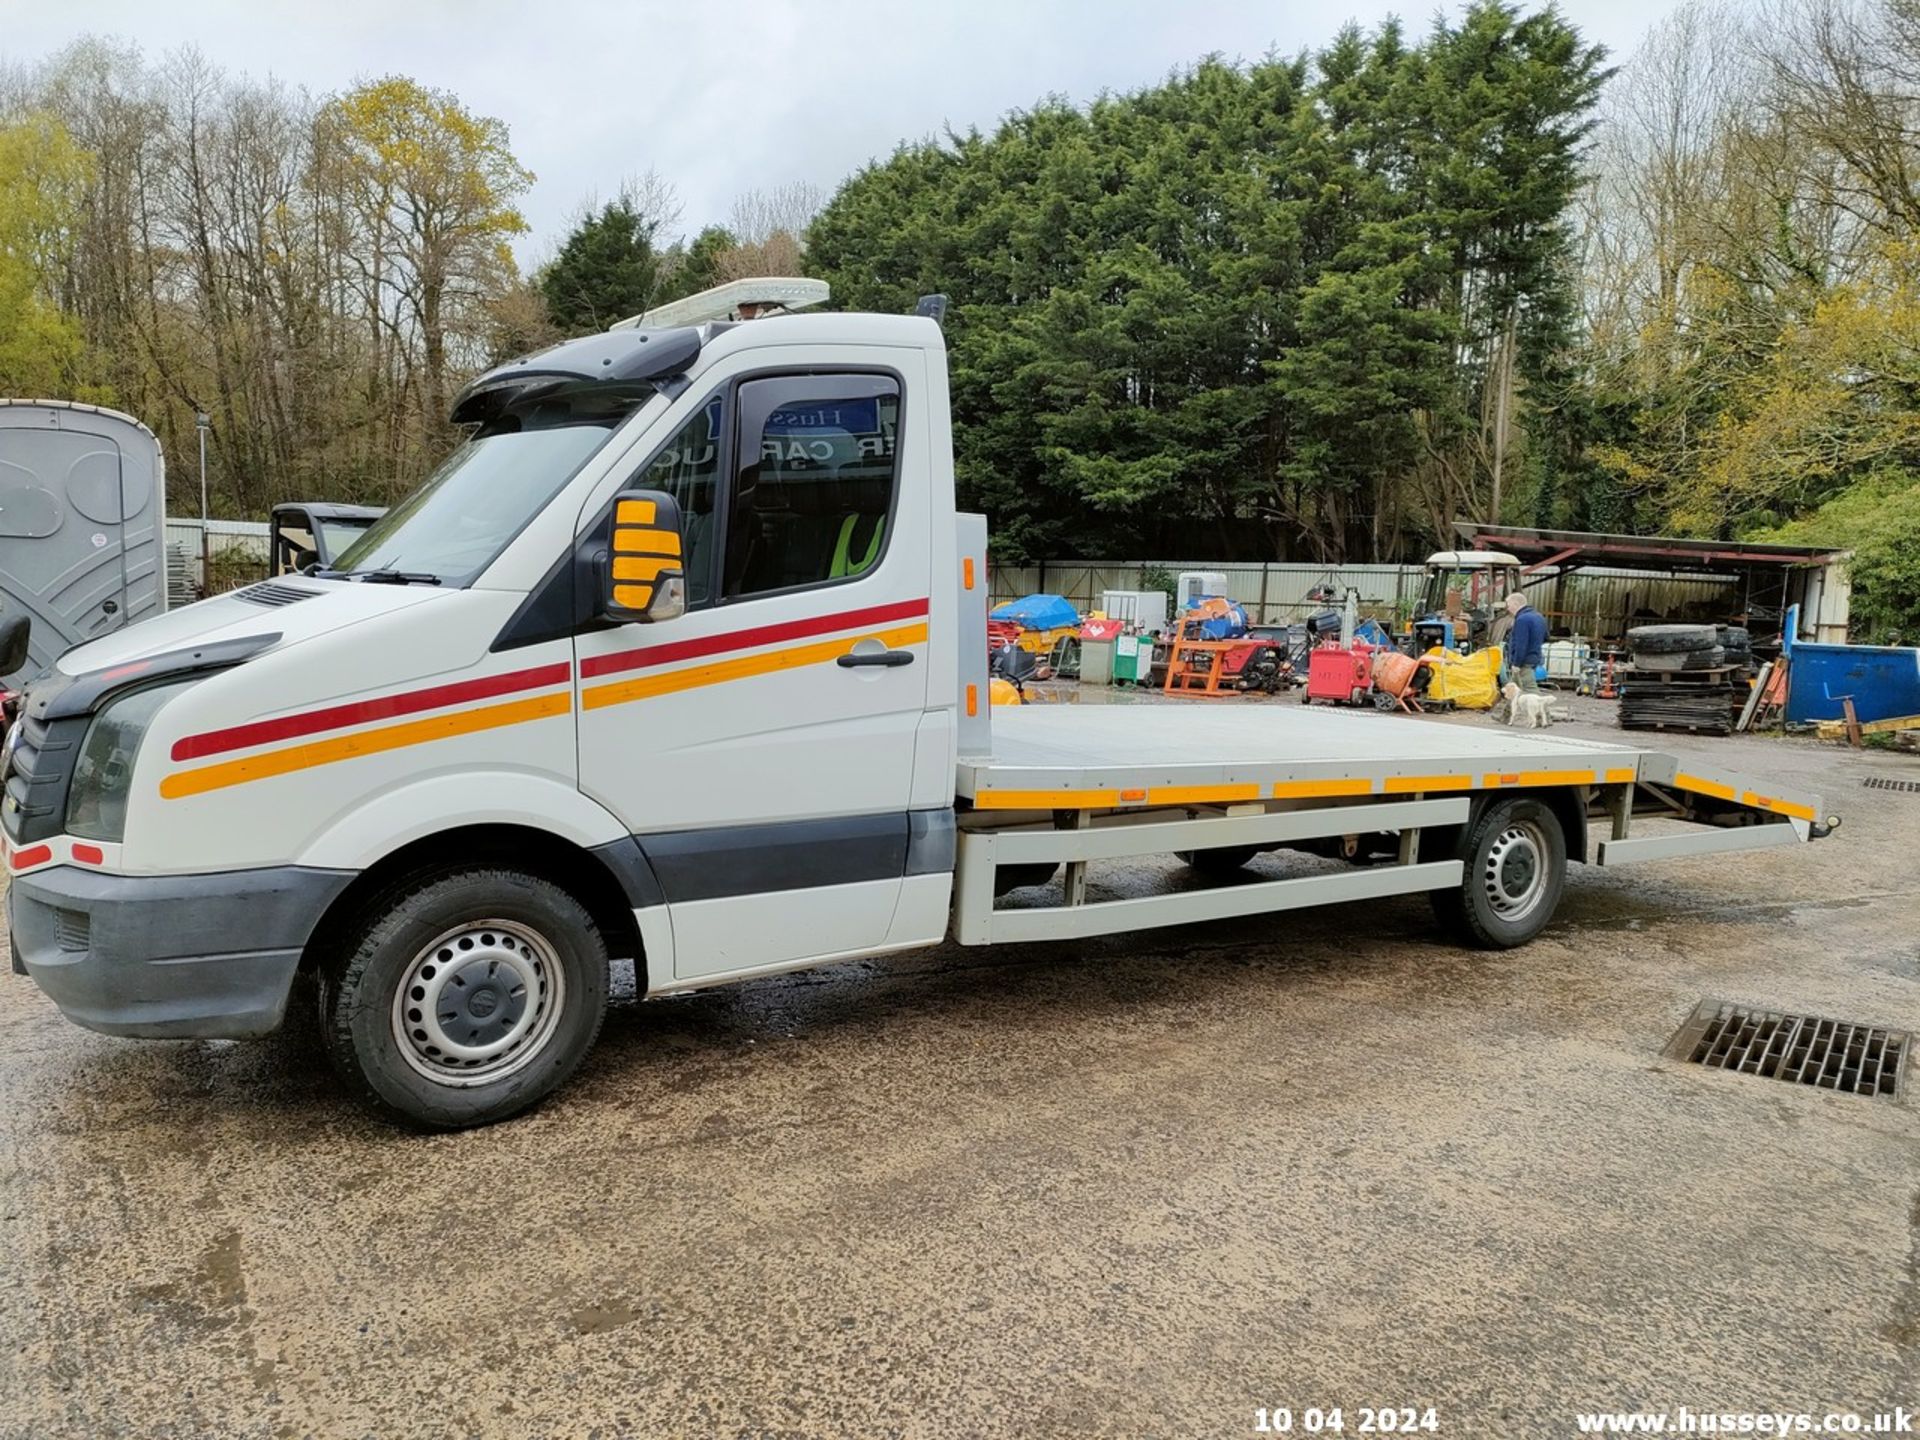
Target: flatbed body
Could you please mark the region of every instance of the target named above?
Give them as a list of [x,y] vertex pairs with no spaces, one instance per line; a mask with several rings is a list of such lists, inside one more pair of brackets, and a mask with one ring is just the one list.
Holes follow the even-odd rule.
[[1649,750],[1507,728],[1485,728],[1276,702],[1200,707],[1147,702],[1109,705],[1029,705],[1003,708],[993,716],[993,753],[960,758],[956,791],[976,809],[1095,808],[1133,804],[1229,803],[1351,795],[1438,793],[1513,785],[1621,783],[1636,780]]
[[[1460,886],[1465,868],[1451,853],[1453,838],[1498,794],[1538,797],[1555,812],[1567,838],[1567,860],[1605,865],[1766,848],[1810,839],[1822,813],[1818,797],[1771,786],[1646,747],[1529,731],[1271,703],[1226,707],[1140,703],[1101,705],[1024,705],[995,712],[986,749],[960,757],[956,777],[959,830],[954,933],[965,944],[989,944],[1079,937]],[[1090,865],[1207,850],[1317,847],[1366,859],[1382,834],[1392,835],[1393,853],[1359,869],[1104,901],[1088,894]],[[1058,904],[1025,895],[1007,904],[1007,875],[1046,874],[1064,864]],[[1635,813],[1694,822],[1679,833],[1633,834]],[[1422,832],[1446,836],[1447,850],[1421,849]]]

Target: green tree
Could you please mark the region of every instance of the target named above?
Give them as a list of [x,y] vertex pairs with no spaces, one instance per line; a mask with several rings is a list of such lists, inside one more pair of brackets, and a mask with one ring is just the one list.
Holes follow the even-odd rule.
[[540,273],[538,283],[554,322],[568,335],[603,330],[614,321],[641,313],[655,303],[659,285],[660,258],[654,247],[656,222],[643,214],[624,196],[583,217],[568,236],[555,260]]
[[385,324],[418,326],[429,424],[445,422],[454,345],[465,342],[476,357],[483,352],[487,325],[483,299],[511,284],[517,272],[509,241],[528,228],[515,203],[535,179],[512,155],[506,126],[500,120],[471,113],[453,94],[424,87],[405,77],[389,77],[360,85],[332,102],[325,117],[335,162],[361,230],[362,260]]
[[54,284],[71,259],[79,207],[92,175],[92,157],[49,115],[38,114],[0,129],[0,392],[23,396],[95,399],[107,397],[86,381],[83,364],[85,349],[79,323],[58,307]]
[[710,289],[721,282],[721,261],[738,243],[730,230],[718,225],[703,228],[691,242],[683,246],[677,243],[666,252],[655,304],[662,304]]
[[1008,560],[1121,551],[1342,560],[1393,555],[1492,505],[1535,418],[1548,417],[1574,310],[1567,205],[1577,186],[1602,57],[1551,11],[1532,16],[1483,0],[1410,47],[1398,26],[1346,31],[1313,60],[1205,61],[1157,86],[1078,109],[1054,100],[1008,118],[992,135],[970,132],[905,147],[846,181],[808,230],[808,262],[845,306],[901,311],[930,290],[950,295],[948,332],[960,497],[991,515],[997,554]]

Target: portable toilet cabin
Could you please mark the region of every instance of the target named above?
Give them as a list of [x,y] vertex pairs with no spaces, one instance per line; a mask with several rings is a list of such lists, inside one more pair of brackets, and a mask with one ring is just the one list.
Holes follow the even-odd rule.
[[164,552],[165,482],[163,458],[154,432],[128,415],[94,406],[61,401],[0,399],[0,614],[26,613],[32,623],[29,659],[19,678],[37,675],[69,647],[164,611],[166,604]]

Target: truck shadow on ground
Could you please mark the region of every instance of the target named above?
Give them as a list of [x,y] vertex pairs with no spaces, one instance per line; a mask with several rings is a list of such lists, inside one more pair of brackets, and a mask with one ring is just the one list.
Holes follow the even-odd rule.
[[[1068,942],[973,949],[952,944],[894,957],[850,961],[642,1003],[630,962],[616,962],[608,1019],[580,1073],[544,1110],[685,1095],[776,1063],[853,1069],[937,1067],[947,1051],[1032,1043],[1094,1048],[1115,1037],[1158,1029],[1174,1035],[1225,1022],[1254,1008],[1278,1016],[1331,1005],[1377,1009],[1383,1016],[1505,1003],[1517,986],[1542,983],[1519,952],[1461,949],[1438,931],[1425,897],[1416,895]],[[312,985],[302,981],[291,998],[288,1025],[263,1041],[86,1045],[68,1083],[121,1097],[142,1096],[152,1119],[191,1124],[211,1110],[274,1131],[317,1124],[341,1137],[365,1130],[401,1135],[356,1106],[334,1075],[319,1038]],[[1796,911],[1867,905],[1868,899],[1736,903],[1724,895],[1675,887],[1645,898],[1574,878],[1555,921],[1535,944],[1578,943],[1578,936],[1640,931],[1683,918],[1715,924],[1775,925]],[[1240,881],[1207,881],[1176,871],[1155,881],[1197,889],[1293,874],[1297,859],[1260,858]],[[1550,965],[1545,974],[1565,999],[1587,999],[1606,979]],[[1014,898],[1029,903],[1057,902],[1058,886]],[[1096,900],[1130,892],[1136,876],[1116,890],[1094,889]]]

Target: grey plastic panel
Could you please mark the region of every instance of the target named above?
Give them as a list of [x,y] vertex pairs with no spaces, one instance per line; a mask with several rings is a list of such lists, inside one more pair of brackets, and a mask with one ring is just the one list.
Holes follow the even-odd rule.
[[115,412],[53,403],[0,402],[0,613],[27,613],[32,625],[28,663],[18,679],[38,674],[69,648],[164,610],[164,467],[157,440],[141,423]]

